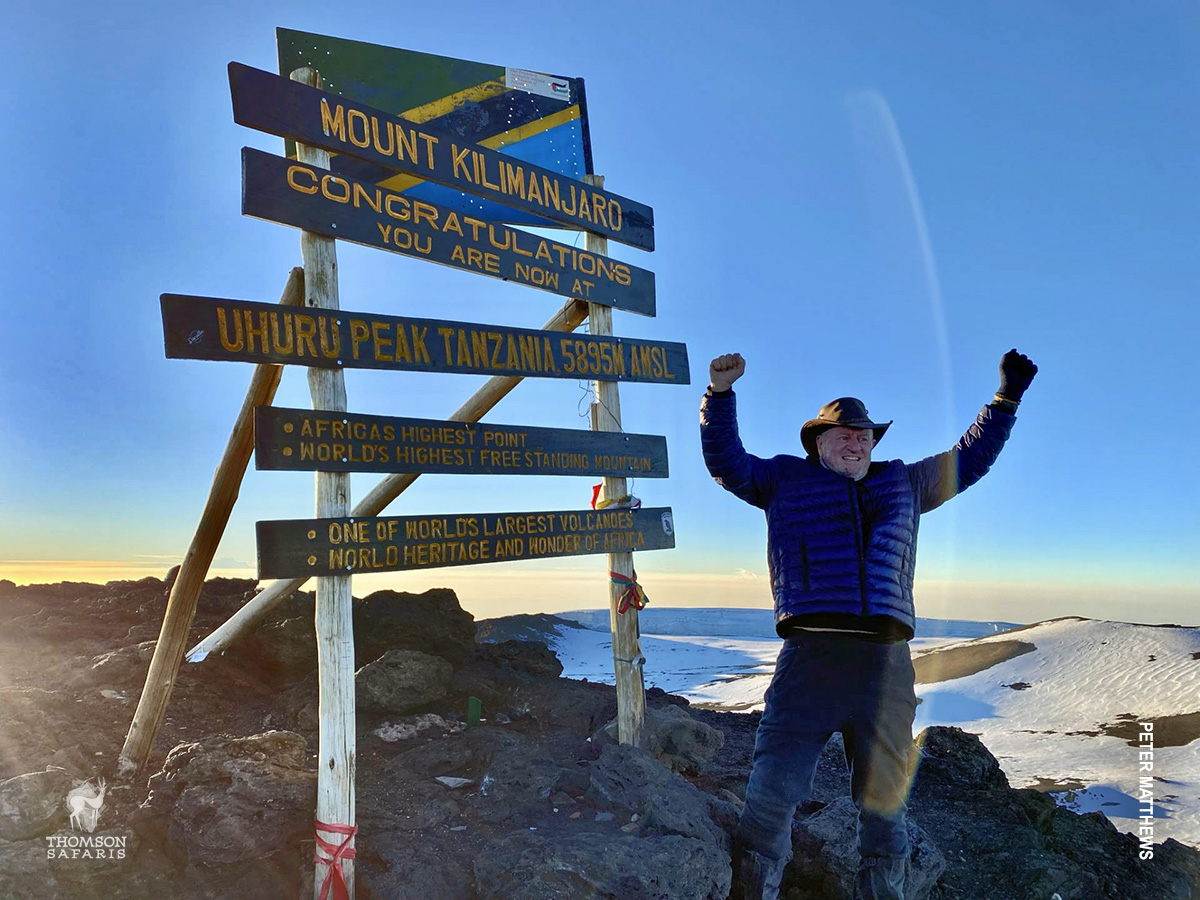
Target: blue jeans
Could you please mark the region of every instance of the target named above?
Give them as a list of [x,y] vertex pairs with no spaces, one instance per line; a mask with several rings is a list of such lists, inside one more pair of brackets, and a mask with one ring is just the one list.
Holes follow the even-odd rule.
[[851,796],[859,812],[858,843],[862,864],[859,873],[859,891],[863,897],[902,897],[904,872],[909,852],[906,823],[909,768],[916,703],[911,656],[907,642],[883,644],[835,633],[803,632],[786,640],[779,655],[757,735],[752,769],[737,833],[741,847],[782,865],[791,855],[791,825],[797,805],[810,797],[818,758],[834,731],[841,731],[851,778]]

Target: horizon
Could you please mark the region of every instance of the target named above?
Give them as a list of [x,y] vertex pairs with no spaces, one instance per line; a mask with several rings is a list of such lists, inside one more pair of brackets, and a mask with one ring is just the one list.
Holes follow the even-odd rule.
[[[471,613],[477,621],[511,615],[544,613],[555,615],[570,611],[608,609],[607,584],[588,572],[568,569],[543,571],[537,576],[538,583],[561,593],[545,597],[529,597],[529,577],[518,570],[529,563],[519,562],[483,567],[441,569],[454,577],[429,579],[424,571],[385,573],[354,577],[353,595],[360,598],[384,589],[417,594],[436,587],[453,589],[463,609]],[[1086,609],[1061,596],[1055,601],[1067,611],[1044,614],[1046,595],[1077,593],[1078,585],[1054,584],[935,582],[916,581],[918,618],[972,622],[1007,622],[1026,625],[1067,617],[1138,624],[1200,627],[1200,609],[1193,608],[1192,617],[1134,619],[1122,611],[1130,609],[1128,595],[1110,586],[1092,586],[1093,592],[1110,594],[1100,609]],[[765,577],[746,573],[719,579],[688,574],[656,573],[640,579],[650,598],[648,609],[750,609],[772,612]],[[137,581],[147,577],[164,580],[171,566],[148,562],[135,566],[84,561],[29,561],[21,566],[0,560],[0,579],[22,586],[74,583],[102,585],[115,581]],[[249,567],[212,567],[206,579],[223,578],[255,581],[261,587],[272,581],[258,579]],[[963,595],[971,596],[981,615],[964,615],[957,612],[968,605]],[[315,584],[310,581],[300,589],[313,592]],[[1005,606],[1019,595],[1018,606]],[[1186,602],[1186,593],[1180,592],[1179,603]],[[930,596],[942,595],[936,604]]]

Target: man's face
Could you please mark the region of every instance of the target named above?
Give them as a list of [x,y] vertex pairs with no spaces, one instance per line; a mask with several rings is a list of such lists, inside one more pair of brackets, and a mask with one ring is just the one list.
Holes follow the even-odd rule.
[[872,429],[865,429],[836,426],[818,435],[816,443],[820,459],[826,468],[856,481],[865,476],[870,463],[871,453],[874,443],[874,433]]

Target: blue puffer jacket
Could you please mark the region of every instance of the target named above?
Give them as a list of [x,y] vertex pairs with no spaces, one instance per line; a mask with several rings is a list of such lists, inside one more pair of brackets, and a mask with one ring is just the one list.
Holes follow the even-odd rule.
[[914,626],[913,578],[919,517],[975,483],[988,471],[1009,436],[1016,417],[987,405],[953,449],[909,465],[897,460],[871,463],[867,475],[857,482],[824,468],[817,459],[782,455],[765,460],[746,452],[738,435],[735,392],[709,393],[701,405],[701,438],[705,461],[710,473],[725,489],[767,513],[768,555],[777,630],[782,637],[797,623],[854,627],[853,622],[872,623],[870,630],[879,631],[878,623],[883,615],[900,623],[899,636],[911,639]]

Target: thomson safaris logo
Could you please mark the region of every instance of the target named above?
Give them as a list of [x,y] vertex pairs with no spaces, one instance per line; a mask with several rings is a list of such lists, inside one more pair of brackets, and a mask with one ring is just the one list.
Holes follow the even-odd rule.
[[127,837],[122,835],[94,835],[104,803],[107,787],[105,780],[101,777],[94,785],[90,780],[77,783],[67,794],[65,803],[70,813],[69,822],[72,833],[51,835],[47,837],[48,846],[47,857],[66,859],[125,859]]
[[104,806],[104,799],[107,787],[104,779],[100,778],[94,786],[91,781],[82,782],[67,793],[66,804],[70,812],[70,829],[93,833],[97,825],[100,812]]

